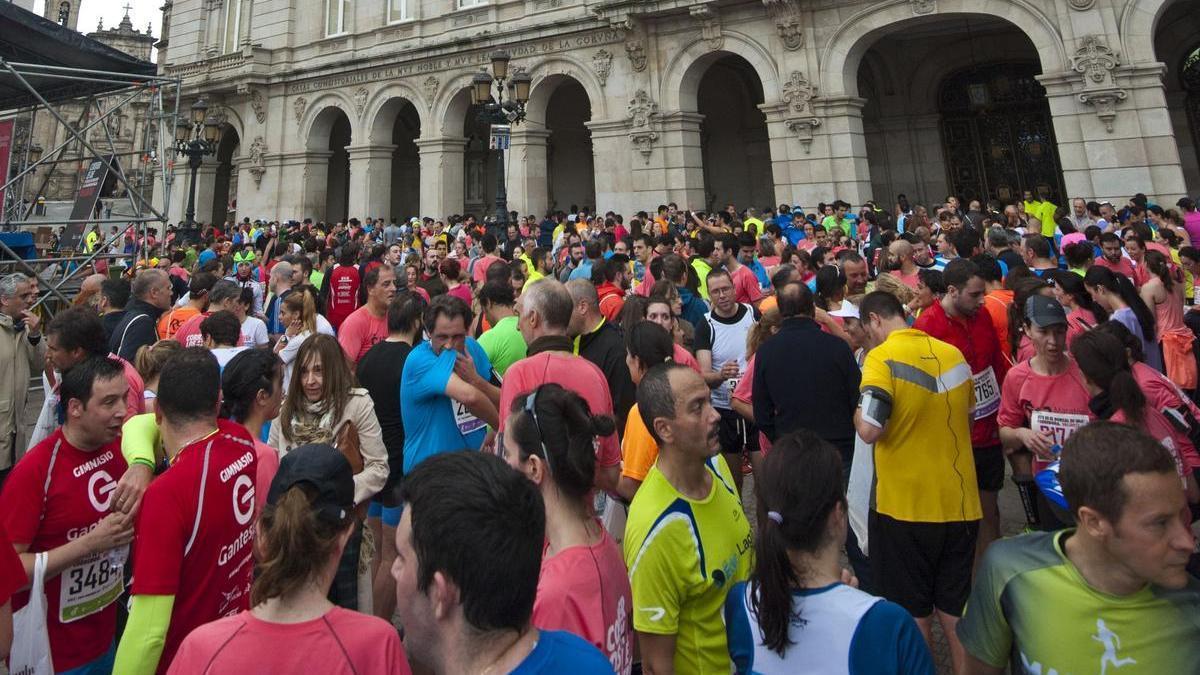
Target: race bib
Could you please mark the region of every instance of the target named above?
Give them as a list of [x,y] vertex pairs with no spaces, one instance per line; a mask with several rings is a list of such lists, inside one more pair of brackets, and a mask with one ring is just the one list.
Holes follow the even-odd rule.
[[470,434],[484,427],[485,423],[468,410],[464,404],[453,399],[450,399],[450,403],[456,424],[461,434],[465,436]]
[[973,376],[975,399],[974,419],[979,420],[994,414],[998,411],[1000,400],[1000,390],[993,367],[989,367]]
[[1052,440],[1052,445],[1059,449],[1076,430],[1086,425],[1089,421],[1089,416],[1081,414],[1059,413],[1047,411],[1033,411],[1030,416],[1030,428],[1036,432],[1049,436]]
[[66,624],[99,612],[118,599],[124,588],[123,563],[128,551],[122,551],[123,555],[114,555],[112,550],[89,555],[82,559],[75,565],[63,571],[60,578],[59,622]]

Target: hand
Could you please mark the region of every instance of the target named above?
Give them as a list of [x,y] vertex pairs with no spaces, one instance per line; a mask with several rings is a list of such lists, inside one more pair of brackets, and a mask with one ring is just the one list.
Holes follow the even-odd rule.
[[1046,460],[1051,460],[1055,459],[1055,455],[1052,450],[1053,440],[1049,435],[1026,428],[1020,430],[1018,435],[1023,445],[1041,459]]
[[22,319],[30,336],[34,336],[39,334],[39,329],[41,318],[37,315],[27,310],[22,310]]
[[735,361],[729,361],[723,365],[720,371],[722,378],[726,380],[738,377],[740,370],[738,363]]
[[132,541],[134,533],[133,525],[134,521],[133,516],[122,513],[111,513],[106,516],[86,535],[90,551],[96,553],[105,551],[127,545]]
[[146,489],[153,477],[153,472],[151,468],[141,463],[136,463],[129,466],[118,482],[113,499],[113,507],[115,511],[133,516],[137,514]]
[[469,384],[475,386],[479,384],[482,379],[478,374],[472,357],[466,353],[457,353],[455,363],[454,372],[462,379]]
[[496,440],[497,436],[497,432],[489,427],[487,433],[480,449],[484,454],[497,454],[498,450]]
[[303,327],[302,322],[298,319],[296,319],[287,326],[285,333],[289,338],[294,337],[300,333]]

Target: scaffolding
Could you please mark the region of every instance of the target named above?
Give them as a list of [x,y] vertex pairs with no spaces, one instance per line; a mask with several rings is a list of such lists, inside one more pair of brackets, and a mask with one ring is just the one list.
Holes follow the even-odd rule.
[[[70,303],[63,291],[98,259],[128,257],[106,253],[111,245],[121,241],[131,229],[142,243],[151,224],[157,224],[165,240],[168,211],[170,207],[173,161],[172,143],[180,97],[180,78],[126,72],[13,61],[0,57],[0,78],[19,85],[30,101],[27,105],[0,112],[0,118],[28,118],[30,138],[18,171],[0,186],[5,198],[3,225],[8,232],[35,226],[65,226],[86,228],[90,225],[123,226],[99,242],[90,253],[26,261],[1,240],[0,255],[12,258],[0,267],[0,273],[15,269],[37,280],[40,293],[38,303],[50,314]],[[113,194],[122,189],[130,212],[116,218],[62,219],[33,218],[38,195],[43,194],[59,163],[99,161],[107,168],[109,177],[115,180]],[[135,103],[148,101],[148,118],[133,149],[118,153],[109,120]],[[67,132],[67,138],[32,162],[27,150],[32,143],[33,123],[40,114],[48,115]],[[74,85],[90,86],[91,92],[82,97],[53,99],[42,92]],[[27,179],[36,178],[38,167],[45,167],[39,187],[28,204],[23,203]],[[152,182],[162,187],[162,210],[156,209],[143,188]],[[83,110],[74,123],[66,119],[60,109],[66,104],[77,105],[83,101]],[[142,246],[139,254],[144,261],[150,258],[150,247]],[[67,152],[78,153],[78,158],[65,159]],[[134,159],[128,164],[120,160],[126,157]],[[129,164],[137,167],[136,173],[129,170]],[[112,101],[102,107],[99,100]]]

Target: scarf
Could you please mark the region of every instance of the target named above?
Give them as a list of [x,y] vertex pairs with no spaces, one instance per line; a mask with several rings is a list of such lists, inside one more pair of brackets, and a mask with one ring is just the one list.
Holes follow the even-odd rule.
[[333,444],[333,429],[335,421],[333,417],[333,405],[325,409],[322,403],[305,402],[302,408],[293,411],[289,424],[289,435],[292,446],[296,447],[307,444]]

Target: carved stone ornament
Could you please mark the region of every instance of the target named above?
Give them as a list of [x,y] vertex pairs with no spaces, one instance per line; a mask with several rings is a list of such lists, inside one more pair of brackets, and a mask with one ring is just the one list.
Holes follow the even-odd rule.
[[821,120],[814,117],[807,118],[798,118],[785,120],[785,124],[789,130],[796,134],[797,138],[801,144],[803,151],[808,155],[813,138],[813,130],[821,124]]
[[431,107],[440,87],[440,80],[435,76],[431,75],[423,81],[423,86],[427,101],[428,101]]
[[647,53],[643,42],[639,39],[633,39],[625,43],[625,51],[630,61],[631,67],[634,72],[641,72],[645,70],[647,66]]
[[722,49],[724,45],[724,39],[722,33],[722,26],[719,15],[711,6],[707,5],[693,6],[690,11],[691,16],[701,22],[701,35],[710,50],[716,51]]
[[265,123],[267,116],[265,105],[261,91],[253,88],[250,92],[250,103],[257,121],[261,124]]
[[787,50],[794,51],[798,50],[803,47],[805,40],[803,24],[799,15],[794,14],[781,18],[776,22],[777,31],[784,46]]
[[1095,0],[1068,0],[1068,4],[1072,9],[1080,11],[1085,11],[1092,8],[1095,4]]
[[932,13],[936,11],[936,0],[910,0],[910,4],[913,12],[916,15],[923,15]]
[[248,169],[255,181],[256,187],[260,187],[262,178],[266,171],[264,156],[267,151],[267,147],[261,136],[255,138],[248,151],[249,167]]
[[353,100],[358,116],[361,117],[365,108],[369,95],[368,91],[365,87],[361,87],[353,94]]
[[1089,35],[1084,37],[1081,46],[1072,58],[1073,68],[1085,76],[1085,86],[1104,85],[1114,86],[1112,71],[1120,62],[1118,57],[1097,35]]
[[803,73],[799,71],[793,71],[788,81],[785,82],[782,88],[782,100],[788,104],[790,114],[798,116],[802,115],[813,116],[814,114],[811,103],[817,88],[811,84]]
[[1097,116],[1105,126],[1107,132],[1112,133],[1114,129],[1114,123],[1116,115],[1116,103],[1127,98],[1127,93],[1121,89],[1115,89],[1106,91],[1090,92],[1085,92],[1078,95],[1078,99],[1083,103],[1094,106]]
[[653,122],[657,111],[657,106],[650,98],[645,90],[638,90],[631,101],[628,107],[630,118],[630,139],[634,146],[642,155],[646,164],[648,164],[653,150],[653,146],[658,138],[658,134],[655,130]]
[[611,72],[613,57],[612,53],[606,49],[601,49],[592,57],[592,67],[602,87],[604,87]]
[[228,111],[224,108],[220,106],[215,106],[210,108],[207,114],[209,118],[216,122],[219,126],[223,126],[228,123]]
[[298,124],[301,120],[307,107],[307,100],[305,97],[301,96],[294,101],[293,106],[295,118]]

